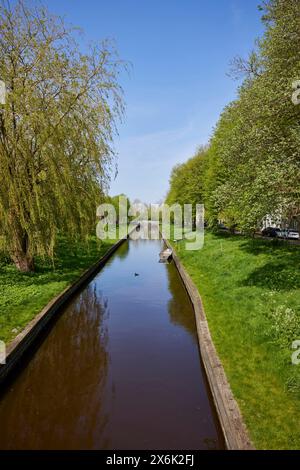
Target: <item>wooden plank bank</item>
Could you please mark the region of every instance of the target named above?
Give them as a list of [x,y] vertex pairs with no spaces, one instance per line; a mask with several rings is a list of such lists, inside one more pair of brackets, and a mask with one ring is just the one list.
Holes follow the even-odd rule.
[[238,405],[233,395],[223,367],[213,343],[201,298],[197,288],[188,274],[177,256],[173,246],[167,240],[163,240],[167,246],[173,250],[173,260],[175,264],[186,289],[194,308],[198,339],[201,356],[204,366],[221,427],[223,432],[227,450],[254,450],[254,446],[251,442],[249,435]]
[[[106,263],[118,248],[129,238],[130,234],[128,234],[127,238],[121,239],[108,250],[103,257],[83,273],[78,279],[50,301],[26,326],[7,346],[6,355],[6,363],[0,366],[0,387],[5,384],[8,377],[19,364],[29,350],[47,330],[58,315],[65,304],[91,279],[103,268]],[[134,228],[130,233],[135,230]]]

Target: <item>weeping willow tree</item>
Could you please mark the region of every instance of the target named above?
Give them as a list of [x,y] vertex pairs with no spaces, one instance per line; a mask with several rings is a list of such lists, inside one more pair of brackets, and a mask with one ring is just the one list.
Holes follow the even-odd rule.
[[32,8],[22,1],[15,2],[13,7],[6,1],[0,0],[0,79],[6,86],[5,104],[0,106],[0,241],[19,270],[26,272],[34,269],[34,257],[38,255],[52,255],[57,233],[62,230],[71,237],[88,235],[95,221],[96,208],[104,194],[109,180],[110,169],[114,163],[114,153],[111,145],[116,129],[116,122],[123,113],[122,91],[118,83],[118,75],[123,65],[108,42],[91,46],[83,54],[75,40],[76,29],[67,27],[62,19],[51,15],[44,7]]

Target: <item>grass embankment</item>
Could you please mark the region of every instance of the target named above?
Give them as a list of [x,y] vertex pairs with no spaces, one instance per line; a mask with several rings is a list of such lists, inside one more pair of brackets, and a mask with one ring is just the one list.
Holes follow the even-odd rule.
[[27,274],[20,273],[4,256],[0,257],[0,340],[7,342],[17,335],[36,314],[55,296],[61,292],[102,256],[117,241],[111,240],[100,241],[95,237],[91,237],[88,244],[84,243],[79,243],[72,245],[62,238],[58,241],[54,263],[50,260],[36,259],[36,272]]
[[239,404],[255,446],[260,449],[300,449],[300,366],[292,365],[292,342],[300,338],[300,247],[287,245],[281,242],[251,239],[223,234],[216,235],[206,234],[205,247],[199,251],[185,251],[184,241],[178,242],[176,250],[184,265],[197,286],[202,297],[213,340],[223,364],[234,394]]

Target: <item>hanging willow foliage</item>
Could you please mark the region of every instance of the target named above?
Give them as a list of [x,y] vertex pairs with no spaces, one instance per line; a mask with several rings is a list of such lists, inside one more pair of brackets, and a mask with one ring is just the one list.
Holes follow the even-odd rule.
[[114,162],[114,154],[111,145],[116,129],[116,121],[123,113],[122,91],[118,83],[118,75],[123,65],[107,42],[89,47],[88,53],[81,53],[74,38],[76,29],[68,29],[61,18],[51,16],[45,8],[30,8],[22,1],[18,1],[12,9],[7,1],[0,1],[0,78],[6,85],[6,103],[0,107],[0,235],[2,243],[19,269],[26,272],[34,269],[34,255],[52,255],[57,232],[62,230],[71,237],[78,235],[83,236],[89,233],[95,221],[96,208],[104,194],[109,180],[109,171]]

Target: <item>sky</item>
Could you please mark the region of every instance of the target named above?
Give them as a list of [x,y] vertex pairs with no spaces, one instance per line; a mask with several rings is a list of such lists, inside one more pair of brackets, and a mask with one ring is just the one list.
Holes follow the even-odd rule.
[[109,192],[113,195],[124,193],[132,200],[139,199],[150,204],[161,201],[167,193],[170,173],[174,165],[181,163],[193,156],[199,146],[207,143],[224,107],[235,98],[238,83],[228,76],[231,60],[237,55],[246,57],[253,48],[255,39],[262,34],[261,13],[257,10],[260,0],[43,0],[51,12],[65,16],[66,21],[84,29],[87,42],[109,38],[114,41],[121,58],[131,64],[129,75],[125,71],[120,78],[126,104],[126,111],[123,122],[118,125],[119,133],[114,142],[114,147],[118,155],[118,173]]

